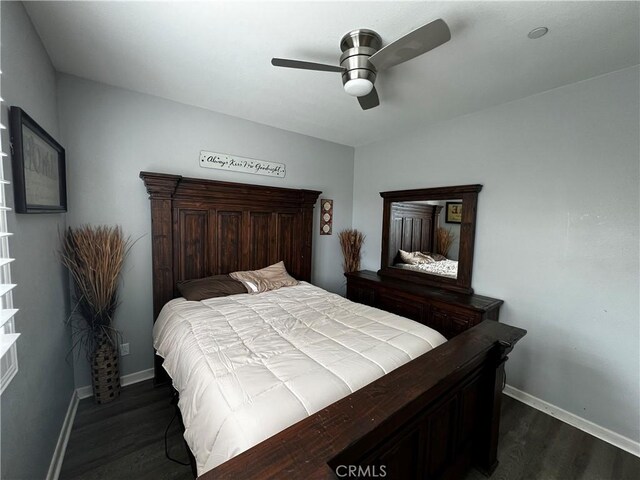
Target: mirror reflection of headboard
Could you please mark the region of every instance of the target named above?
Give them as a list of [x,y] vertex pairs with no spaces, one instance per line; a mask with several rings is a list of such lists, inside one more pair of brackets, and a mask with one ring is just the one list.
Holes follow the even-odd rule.
[[[482,190],[482,185],[469,185],[383,192],[379,193],[383,198],[383,225],[380,275],[443,288],[465,293],[473,293],[471,285],[477,203],[478,193]],[[398,254],[400,249],[415,252],[437,252],[437,227],[445,224],[444,219],[457,234],[458,250],[447,260],[455,269],[455,274],[443,273],[431,273],[431,270],[423,271],[408,265],[400,264]],[[443,205],[450,205],[456,205],[458,218],[454,218],[443,209]]]
[[425,252],[435,252],[437,228],[442,207],[443,206],[409,202],[393,202],[390,207],[391,211],[391,228],[393,232],[389,239],[390,244],[389,248],[390,252],[397,252],[401,249],[408,252],[418,251]]

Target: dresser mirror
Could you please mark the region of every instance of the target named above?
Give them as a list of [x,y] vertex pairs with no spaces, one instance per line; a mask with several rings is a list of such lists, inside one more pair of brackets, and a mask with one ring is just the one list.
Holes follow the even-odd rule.
[[477,197],[483,185],[457,186],[396,191],[379,193],[384,199],[381,263],[380,275],[398,278],[466,293],[472,293],[471,283],[477,203]]

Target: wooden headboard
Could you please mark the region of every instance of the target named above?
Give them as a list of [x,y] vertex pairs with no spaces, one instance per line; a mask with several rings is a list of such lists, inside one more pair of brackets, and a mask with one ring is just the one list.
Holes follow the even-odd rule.
[[[190,178],[160,173],[141,172],[140,175],[150,196],[151,210],[153,294],[153,313],[155,321],[165,303],[177,296],[176,283],[182,280],[238,271],[258,269],[282,260],[290,274],[300,280],[309,281],[311,276],[313,217],[313,208],[321,191],[282,188]],[[161,359],[156,356],[154,367],[156,384],[168,379],[161,365]]]
[[400,249],[410,252],[414,251],[429,252],[435,251],[436,243],[436,231],[442,206],[409,202],[392,202],[391,207],[391,226],[389,240],[389,257],[398,261],[397,255]]

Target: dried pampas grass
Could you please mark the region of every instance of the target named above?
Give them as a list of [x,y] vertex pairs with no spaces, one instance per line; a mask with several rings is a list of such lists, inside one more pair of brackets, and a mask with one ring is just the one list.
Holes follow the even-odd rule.
[[446,229],[442,227],[439,227],[436,233],[437,247],[437,253],[446,257],[453,243],[455,236],[451,229]]
[[69,228],[62,237],[59,255],[63,264],[71,273],[74,285],[76,305],[72,313],[78,313],[86,322],[80,322],[74,334],[77,338],[73,346],[82,345],[86,348],[87,354],[91,355],[99,342],[107,340],[115,346],[117,342],[118,333],[111,325],[118,302],[117,293],[120,275],[125,258],[131,245],[130,239],[124,237],[122,230],[119,226],[83,226],[76,228]]
[[365,235],[354,229],[347,229],[342,231],[338,235],[342,252],[344,258],[343,267],[344,273],[358,271],[360,268],[361,249],[365,239]]

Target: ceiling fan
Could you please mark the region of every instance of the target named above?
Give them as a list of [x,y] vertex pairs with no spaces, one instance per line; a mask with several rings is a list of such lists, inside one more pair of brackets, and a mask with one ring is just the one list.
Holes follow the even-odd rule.
[[375,31],[367,29],[359,29],[349,32],[343,36],[340,42],[340,47],[343,52],[339,59],[340,66],[278,58],[272,58],[271,62],[273,66],[300,69],[341,73],[344,89],[347,94],[357,97],[363,111],[379,105],[379,98],[374,85],[378,72],[382,71],[421,55],[449,41],[451,37],[450,31],[443,19],[437,19],[414,30],[382,48],[381,38]]

